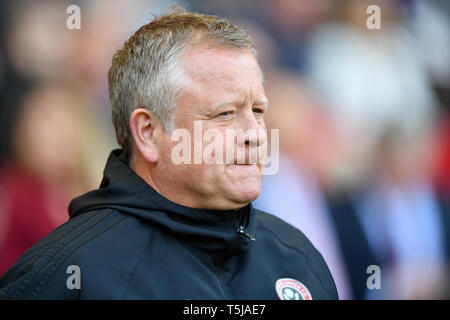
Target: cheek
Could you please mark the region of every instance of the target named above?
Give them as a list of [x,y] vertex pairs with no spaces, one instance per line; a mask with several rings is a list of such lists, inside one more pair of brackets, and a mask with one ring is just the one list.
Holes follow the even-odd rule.
[[[194,142],[192,138],[189,144],[189,139],[171,141],[170,138],[160,145],[159,152],[159,158],[160,166],[164,167],[164,171],[168,173],[166,175],[189,182],[191,184],[198,184],[198,181],[207,179],[209,177],[214,176],[218,169],[213,165],[209,165],[202,162],[202,163],[197,164],[194,154]],[[203,145],[204,148],[205,143]]]

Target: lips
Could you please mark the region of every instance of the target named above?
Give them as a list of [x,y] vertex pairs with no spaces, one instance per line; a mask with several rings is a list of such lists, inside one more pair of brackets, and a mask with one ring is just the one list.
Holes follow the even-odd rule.
[[240,151],[238,147],[234,154],[234,158],[230,163],[229,161],[230,164],[241,165],[250,165],[257,164],[261,159],[261,155],[257,152],[260,151],[256,148],[252,148],[246,147],[245,150],[240,149]]
[[258,166],[255,164],[231,164],[227,166],[227,170],[231,170],[234,174],[237,174],[241,176],[250,176],[255,177],[260,175],[260,171]]

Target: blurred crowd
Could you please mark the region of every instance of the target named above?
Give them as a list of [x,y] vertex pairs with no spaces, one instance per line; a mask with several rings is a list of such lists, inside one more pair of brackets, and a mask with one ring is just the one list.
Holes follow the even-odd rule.
[[[450,2],[443,0],[257,0],[237,1],[201,0],[179,1],[146,0],[26,1],[0,1],[0,276],[30,246],[68,219],[67,206],[73,197],[98,187],[109,151],[116,146],[111,121],[107,85],[107,73],[113,54],[134,31],[170,6],[177,3],[195,11],[223,16],[249,32],[256,44],[265,79],[265,86],[270,106],[266,118],[267,129],[280,129],[280,166],[277,175],[264,176],[261,195],[254,203],[255,207],[273,213],[303,231],[322,254],[332,272],[341,299],[450,299]],[[66,28],[66,8],[74,3],[81,8],[81,28],[73,30]],[[369,29],[366,23],[370,14],[365,10],[374,3],[381,8],[381,29]],[[381,289],[369,289],[367,268],[373,264],[381,267]]]

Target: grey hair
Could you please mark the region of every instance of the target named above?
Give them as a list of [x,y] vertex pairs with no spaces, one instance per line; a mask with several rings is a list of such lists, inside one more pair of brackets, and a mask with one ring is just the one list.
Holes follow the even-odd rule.
[[[182,94],[186,86],[186,78],[182,66],[181,57],[187,48],[195,46],[214,47],[225,47],[248,50],[256,59],[257,55],[253,42],[247,33],[224,19],[216,16],[193,13],[177,7],[140,28],[125,42],[124,46],[115,53],[108,75],[110,100],[112,107],[112,119],[115,129],[117,142],[122,147],[126,157],[130,160],[132,156],[133,140],[129,126],[129,117],[134,110],[141,107],[146,108],[156,115],[165,131],[170,134],[174,128],[174,110],[176,106],[178,97]],[[201,38],[192,41],[197,33]]]

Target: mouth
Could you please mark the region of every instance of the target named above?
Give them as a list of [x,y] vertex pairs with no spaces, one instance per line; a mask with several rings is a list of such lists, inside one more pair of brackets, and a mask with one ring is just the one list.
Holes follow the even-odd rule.
[[256,156],[254,155],[250,156],[247,152],[244,157],[236,157],[231,161],[230,165],[242,165],[247,166],[256,165],[260,159]]
[[234,173],[245,176],[252,176],[259,175],[259,168],[257,164],[240,164],[235,163],[227,165],[227,169],[232,171]]

